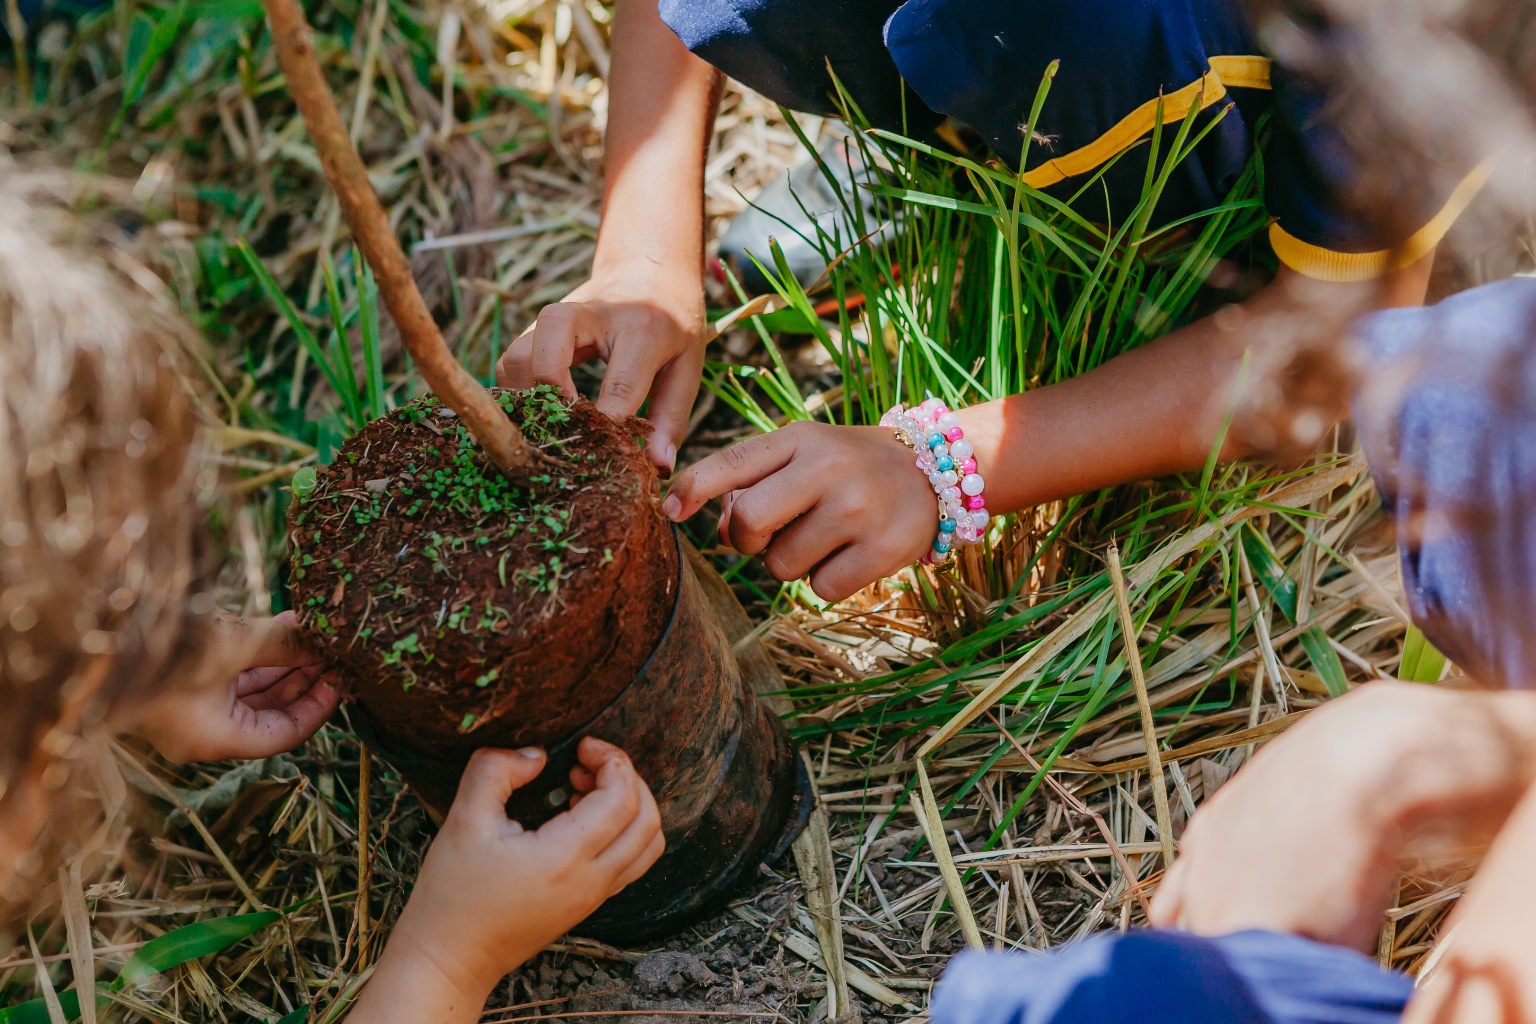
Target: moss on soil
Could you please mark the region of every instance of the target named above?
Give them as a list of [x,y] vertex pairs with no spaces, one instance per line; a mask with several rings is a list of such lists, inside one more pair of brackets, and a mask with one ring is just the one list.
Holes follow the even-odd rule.
[[348,441],[290,511],[292,589],[301,624],[339,665],[351,692],[387,730],[422,753],[443,757],[489,743],[549,742],[608,702],[590,695],[619,690],[636,672],[665,626],[677,570],[669,529],[655,509],[656,478],[638,443],[639,420],[616,425],[585,402],[571,403],[556,389],[545,387],[495,394],[532,443],[553,459],[545,473],[515,484],[492,467],[454,414],[432,398],[418,400],[374,422]]

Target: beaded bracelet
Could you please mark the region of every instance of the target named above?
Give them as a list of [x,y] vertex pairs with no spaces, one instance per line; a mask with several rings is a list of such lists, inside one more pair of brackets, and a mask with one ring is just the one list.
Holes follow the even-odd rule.
[[967,440],[956,416],[939,399],[931,398],[909,410],[899,403],[881,416],[880,425],[893,430],[896,438],[917,452],[916,467],[926,475],[938,499],[939,509],[938,529],[931,550],[921,558],[923,564],[936,565],[948,560],[954,543],[973,544],[981,539],[989,518],[983,494],[985,482],[978,472],[972,444]]

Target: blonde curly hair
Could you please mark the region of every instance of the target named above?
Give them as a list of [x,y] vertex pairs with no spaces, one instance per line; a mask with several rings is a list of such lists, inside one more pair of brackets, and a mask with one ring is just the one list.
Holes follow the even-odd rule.
[[100,232],[68,211],[83,185],[75,176],[7,169],[0,176],[0,918],[36,899],[50,879],[43,867],[60,856],[77,857],[91,834],[127,801],[103,740],[166,679],[194,670],[212,603],[199,586],[200,511],[195,398],[180,368],[197,337],[164,298],[144,288],[145,272]]

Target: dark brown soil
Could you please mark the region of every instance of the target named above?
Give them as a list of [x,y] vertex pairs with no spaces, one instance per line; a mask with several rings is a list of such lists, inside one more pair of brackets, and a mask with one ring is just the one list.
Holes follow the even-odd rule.
[[671,527],[657,512],[657,478],[638,441],[645,424],[612,422],[584,400],[572,404],[548,387],[526,392],[495,392],[530,440],[559,462],[523,486],[512,484],[491,467],[449,410],[433,399],[420,400],[375,421],[348,441],[289,512],[293,597],[301,623],[389,742],[439,760],[463,756],[479,746],[545,745],[581,726],[610,703],[634,677],[662,635],[671,612],[679,567]]

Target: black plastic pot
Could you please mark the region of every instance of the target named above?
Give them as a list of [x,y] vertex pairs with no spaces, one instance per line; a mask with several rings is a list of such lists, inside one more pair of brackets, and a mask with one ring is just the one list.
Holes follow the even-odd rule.
[[[747,683],[721,620],[744,616],[718,575],[706,588],[698,574],[715,572],[703,559],[686,557],[677,531],[679,576],[670,623],[639,674],[617,698],[582,727],[547,747],[549,762],[539,778],[513,795],[507,813],[532,828],[563,810],[569,798],[568,779],[580,738],[591,735],[624,748],[656,797],[667,842],[666,852],[647,874],[607,902],[575,931],[583,935],[623,945],[674,932],[722,905],[740,881],[754,876],[756,865],[777,860],[803,828],[811,810],[811,788],[803,764],[777,716],[769,712]],[[358,704],[348,710],[359,735],[404,777],[439,819],[453,801],[465,761],[434,760],[381,742],[383,733]]]

